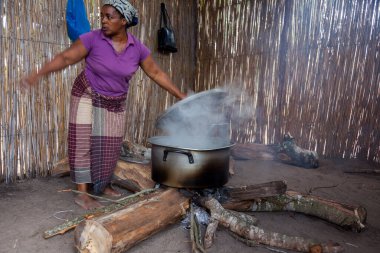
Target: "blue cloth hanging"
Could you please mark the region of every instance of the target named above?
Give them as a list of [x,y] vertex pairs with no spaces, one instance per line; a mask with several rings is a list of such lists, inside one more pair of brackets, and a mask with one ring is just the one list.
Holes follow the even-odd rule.
[[66,12],[66,23],[67,27],[68,35],[71,41],[73,42],[78,39],[80,35],[86,33],[90,31],[90,24],[88,20],[85,6],[83,0],[69,0],[67,1]]

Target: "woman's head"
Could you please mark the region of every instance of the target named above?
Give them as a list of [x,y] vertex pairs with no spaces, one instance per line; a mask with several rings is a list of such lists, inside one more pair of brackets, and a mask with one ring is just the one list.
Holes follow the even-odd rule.
[[126,26],[127,28],[138,24],[138,14],[136,9],[126,0],[103,0],[103,7],[107,5],[111,6],[116,9],[119,14],[126,20],[127,24]]
[[110,5],[103,5],[100,16],[101,18],[101,29],[104,35],[108,37],[112,37],[118,34],[124,33],[124,35],[126,31],[127,21],[120,12],[116,10],[117,9]]

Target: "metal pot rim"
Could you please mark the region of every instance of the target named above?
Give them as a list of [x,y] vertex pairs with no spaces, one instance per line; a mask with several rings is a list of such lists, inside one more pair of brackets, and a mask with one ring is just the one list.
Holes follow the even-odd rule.
[[[230,148],[235,145],[235,143],[231,143],[218,146],[214,147],[207,147],[203,148],[187,146],[186,144],[183,146],[175,144],[168,143],[162,143],[165,142],[165,138],[167,140],[174,137],[168,136],[155,136],[148,139],[148,142],[152,144],[153,145],[171,148],[182,149],[186,150],[199,151],[212,151],[217,150],[226,149]],[[219,140],[224,142],[226,141],[220,138],[212,138],[213,140],[217,141]]]

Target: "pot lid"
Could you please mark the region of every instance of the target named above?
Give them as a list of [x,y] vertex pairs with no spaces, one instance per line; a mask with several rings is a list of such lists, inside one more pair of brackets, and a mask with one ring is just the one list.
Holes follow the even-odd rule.
[[225,123],[225,115],[223,112],[224,101],[227,96],[227,92],[222,89],[218,88],[216,89],[208,90],[191,95],[176,103],[165,111],[156,121],[156,128],[163,130],[166,130],[166,126],[172,127],[174,124],[176,129],[187,128],[195,123],[195,124],[206,121],[208,125],[215,124]]

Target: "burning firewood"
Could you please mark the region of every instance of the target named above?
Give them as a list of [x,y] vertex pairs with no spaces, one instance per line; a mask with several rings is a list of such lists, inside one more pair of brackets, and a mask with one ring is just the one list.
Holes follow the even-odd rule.
[[190,235],[192,243],[192,251],[193,253],[197,253],[202,252],[200,253],[205,253],[205,249],[204,248],[201,234],[201,230],[200,225],[196,216],[193,209],[193,205],[190,205],[190,218],[191,222],[190,231]]
[[268,232],[237,216],[233,213],[223,208],[219,202],[213,198],[208,198],[204,197],[204,198],[199,199],[199,203],[210,211],[211,217],[227,228],[241,237],[257,242],[257,244],[262,244],[275,247],[303,252],[311,252],[312,249],[321,248],[324,253],[334,252],[332,253],[342,252],[343,248],[337,243],[322,243],[312,239],[308,239],[300,237],[290,236],[273,232]]
[[223,204],[233,203],[235,205],[239,205],[242,201],[281,195],[286,192],[287,186],[284,181],[273,181],[264,183],[246,186],[225,186],[217,188],[208,188],[196,191],[190,192],[190,194],[199,194],[203,196],[208,196],[213,197],[223,202]]

